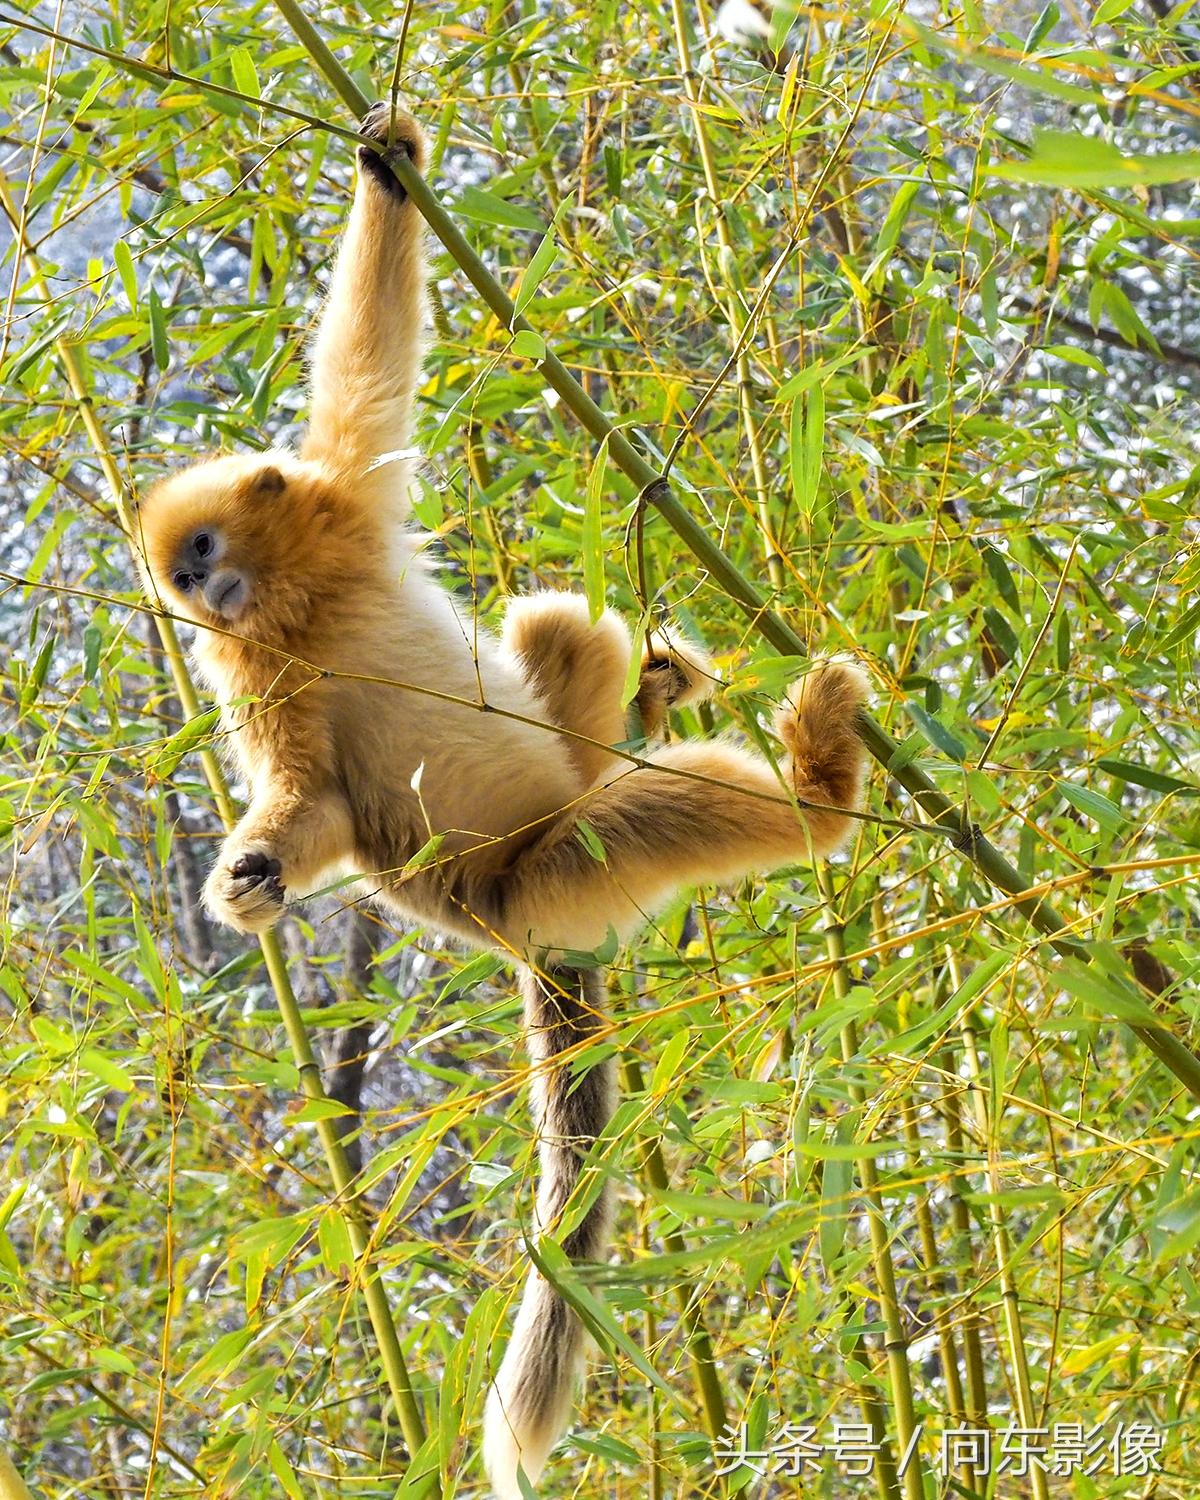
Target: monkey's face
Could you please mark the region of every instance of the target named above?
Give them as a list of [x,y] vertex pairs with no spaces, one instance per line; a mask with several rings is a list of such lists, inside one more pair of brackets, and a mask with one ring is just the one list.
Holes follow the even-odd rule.
[[204,611],[223,620],[235,622],[251,604],[252,575],[244,568],[227,564],[228,544],[222,527],[202,524],[199,528],[183,537],[176,549],[170,572],[170,583],[178,594]]
[[167,608],[201,625],[222,627],[250,635],[274,634],[302,624],[312,604],[304,542],[312,542],[323,518],[313,496],[313,482],[304,465],[284,453],[266,457],[221,457],[200,463],[155,485],[138,512],[143,567],[151,596],[159,598]]

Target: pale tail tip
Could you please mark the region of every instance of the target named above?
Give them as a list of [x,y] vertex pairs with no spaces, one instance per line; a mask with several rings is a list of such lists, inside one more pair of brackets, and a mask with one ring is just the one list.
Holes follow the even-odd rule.
[[[483,1441],[483,1457],[494,1500],[525,1500],[537,1495],[536,1482],[547,1459],[550,1445],[538,1445],[529,1441],[520,1441],[514,1432],[494,1388],[488,1397],[485,1415]],[[527,1484],[522,1486],[518,1468]]]

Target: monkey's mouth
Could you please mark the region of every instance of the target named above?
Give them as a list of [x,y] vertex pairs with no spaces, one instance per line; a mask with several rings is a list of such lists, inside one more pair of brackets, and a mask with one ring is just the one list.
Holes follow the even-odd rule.
[[217,574],[205,591],[205,602],[214,613],[227,620],[233,620],[243,613],[249,602],[249,588],[245,579],[237,572],[230,571]]

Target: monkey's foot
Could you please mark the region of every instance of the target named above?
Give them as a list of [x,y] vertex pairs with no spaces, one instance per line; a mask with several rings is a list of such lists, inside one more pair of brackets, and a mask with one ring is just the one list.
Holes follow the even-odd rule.
[[388,166],[389,138],[391,152],[405,154],[422,173],[428,156],[424,133],[413,116],[398,106],[394,110],[389,101],[381,101],[372,106],[360,124],[360,132],[380,142],[384,149],[380,152],[366,146],[360,146],[357,153],[360,172],[398,201],[404,202],[408,194]]
[[642,673],[662,673],[667,706],[676,707],[703,701],[711,697],[718,681],[711,659],[703,648],[674,630],[656,626],[648,628],[642,651]]
[[263,852],[253,850],[242,853],[229,863],[223,863],[214,870],[205,885],[204,904],[215,919],[241,932],[258,933],[267,931],[282,914],[285,893],[281,878],[280,861]]
[[648,737],[654,737],[662,728],[666,713],[671,708],[702,702],[710,698],[717,684],[717,677],[711,661],[704,649],[670,629],[654,626],[648,629],[642,650],[641,678],[637,699],[644,731]]

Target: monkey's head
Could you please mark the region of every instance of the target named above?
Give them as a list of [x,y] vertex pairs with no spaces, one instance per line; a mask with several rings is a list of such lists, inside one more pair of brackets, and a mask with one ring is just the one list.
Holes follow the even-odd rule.
[[266,455],[224,456],[202,461],[154,485],[137,511],[139,553],[148,593],[171,611],[203,626],[216,626],[258,639],[277,638],[305,626],[329,579],[334,530],[327,496],[314,469],[291,455],[277,451]]

